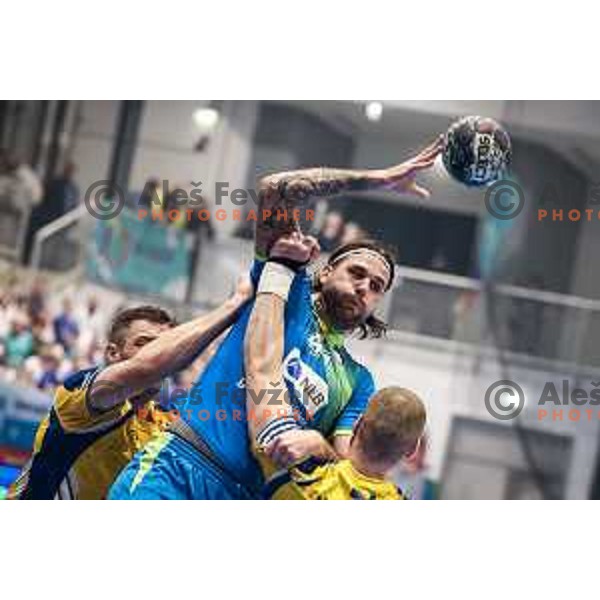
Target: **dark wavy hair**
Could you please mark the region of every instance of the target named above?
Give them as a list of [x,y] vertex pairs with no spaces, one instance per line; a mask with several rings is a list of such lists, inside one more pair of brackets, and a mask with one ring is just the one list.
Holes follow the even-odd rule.
[[[355,250],[365,249],[373,251],[379,254],[386,262],[390,269],[390,278],[386,287],[386,291],[389,291],[395,279],[395,273],[396,257],[394,252],[377,241],[370,239],[361,239],[340,246],[334,250],[328,258],[327,265],[333,267],[339,262],[344,262],[345,258],[339,258],[346,253]],[[365,321],[358,326],[360,332],[359,339],[373,338],[376,339],[385,336],[388,326],[384,321],[374,315],[370,315]],[[321,285],[316,272],[313,282],[313,289],[318,292],[321,291]]]

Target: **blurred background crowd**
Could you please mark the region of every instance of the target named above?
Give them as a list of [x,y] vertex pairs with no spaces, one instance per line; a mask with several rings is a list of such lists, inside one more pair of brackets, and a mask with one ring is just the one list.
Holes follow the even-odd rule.
[[100,313],[96,298],[92,296],[79,302],[65,296],[57,307],[48,296],[48,290],[42,281],[36,281],[29,287],[8,285],[0,297],[0,375],[5,381],[32,386],[50,393],[70,374],[99,363],[102,359],[102,341],[105,336],[108,316]]

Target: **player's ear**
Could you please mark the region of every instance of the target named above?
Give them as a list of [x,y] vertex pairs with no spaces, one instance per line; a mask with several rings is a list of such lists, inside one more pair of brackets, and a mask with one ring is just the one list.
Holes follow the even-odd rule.
[[316,280],[317,285],[316,286],[317,290],[321,289],[323,285],[329,277],[333,269],[330,265],[326,265],[320,269],[317,275]]
[[415,459],[418,452],[419,452],[423,437],[421,434],[415,442],[405,449],[404,454],[404,459],[410,461]]
[[110,364],[117,362],[121,359],[121,354],[118,346],[113,342],[109,342],[105,349],[105,361]]

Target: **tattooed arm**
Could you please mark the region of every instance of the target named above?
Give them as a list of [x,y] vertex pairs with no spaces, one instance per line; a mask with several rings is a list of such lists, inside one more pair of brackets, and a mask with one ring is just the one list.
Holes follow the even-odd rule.
[[[298,207],[309,197],[325,197],[345,191],[353,191],[387,189],[419,196],[426,199],[430,192],[416,183],[415,177],[419,172],[432,166],[443,146],[443,135],[409,160],[398,165],[385,169],[363,170],[350,170],[323,168],[316,168],[273,174],[262,179],[259,184],[259,207],[261,217],[257,220],[256,241],[256,254],[264,258],[273,244],[281,235],[291,232],[296,228],[290,211]],[[277,210],[287,210],[287,217],[277,220]],[[271,211],[270,216],[265,220],[263,211]]]

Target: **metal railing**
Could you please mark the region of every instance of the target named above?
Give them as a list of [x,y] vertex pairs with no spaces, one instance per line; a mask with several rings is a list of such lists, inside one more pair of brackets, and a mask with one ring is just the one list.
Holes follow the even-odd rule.
[[84,218],[89,216],[84,206],[82,204],[40,228],[35,234],[30,263],[31,268],[38,270],[46,270],[63,272],[80,267],[82,263],[85,235]]
[[[600,301],[547,291],[502,284],[491,287],[471,278],[400,266],[398,270],[400,282],[386,299],[380,311],[392,330],[417,338],[442,344],[446,342],[463,347],[496,349],[521,356],[589,366],[600,366]],[[62,271],[74,269],[81,274],[87,243],[93,222],[84,207],[80,206],[39,230],[35,237],[31,265],[35,269]],[[227,290],[232,289],[238,274],[241,256],[252,257],[252,241],[226,238],[207,245],[207,259],[198,268],[195,301],[209,307],[218,303]],[[217,249],[212,253],[210,245]]]
[[385,308],[385,316],[392,329],[439,339],[498,349],[505,352],[538,358],[577,364],[600,365],[600,301],[552,292],[503,284],[489,286],[473,279],[411,268],[399,267],[401,283],[393,292]]

